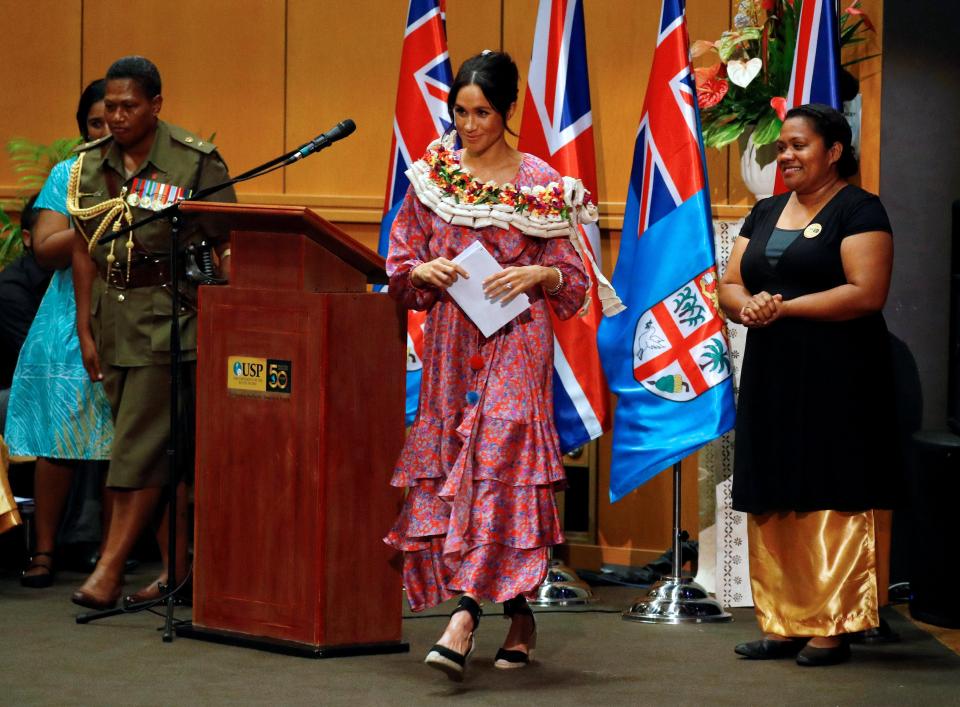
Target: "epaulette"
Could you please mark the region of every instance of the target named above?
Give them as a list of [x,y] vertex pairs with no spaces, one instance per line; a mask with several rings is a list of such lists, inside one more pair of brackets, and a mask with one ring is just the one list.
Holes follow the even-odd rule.
[[215,151],[216,147],[213,143],[203,139],[183,129],[173,125],[168,125],[170,133],[172,139],[180,143],[197,150],[205,154],[209,154]]
[[108,140],[112,139],[112,135],[108,134],[100,138],[79,145],[72,150],[72,153],[79,153],[84,152],[92,148],[103,144]]

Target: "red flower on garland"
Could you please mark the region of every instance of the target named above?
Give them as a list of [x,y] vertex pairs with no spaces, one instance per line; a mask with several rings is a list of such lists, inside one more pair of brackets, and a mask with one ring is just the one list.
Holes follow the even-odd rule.
[[725,64],[719,63],[710,67],[694,69],[697,92],[698,107],[702,110],[710,108],[716,105],[722,100],[729,90],[729,82],[718,74],[725,68]]
[[783,97],[774,97],[770,99],[770,105],[776,113],[778,117],[782,122],[785,118],[787,111],[786,99]]

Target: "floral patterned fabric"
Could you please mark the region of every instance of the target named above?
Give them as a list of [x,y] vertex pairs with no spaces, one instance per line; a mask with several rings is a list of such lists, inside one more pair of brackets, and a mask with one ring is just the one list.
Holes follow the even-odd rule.
[[[476,229],[448,224],[422,204],[410,190],[393,224],[387,267],[390,293],[408,308],[428,311],[425,329],[420,408],[393,474],[392,485],[409,489],[402,512],[384,542],[404,552],[403,578],[412,610],[424,610],[464,591],[497,603],[535,589],[546,575],[548,546],[564,541],[553,494],[565,478],[552,413],[553,336],[546,299],[561,318],[573,316],[582,304],[588,284],[579,256],[566,238],[541,239],[493,226]],[[560,293],[549,297],[540,289],[528,292],[532,308],[486,339],[446,293],[432,287],[414,288],[408,277],[413,267],[438,257],[452,258],[478,239],[503,267],[536,264],[559,267],[565,280]],[[531,187],[560,179],[555,171],[536,157],[524,155],[514,185]]]
[[[11,389],[6,425],[4,433],[12,455],[75,460],[104,460],[110,458],[113,438],[113,426],[110,407],[101,383],[92,383],[83,367],[76,327],[76,308],[71,267],[54,273],[20,353]],[[35,204],[35,208],[50,210],[67,216],[66,197],[69,172],[77,157],[73,157],[53,167]]]

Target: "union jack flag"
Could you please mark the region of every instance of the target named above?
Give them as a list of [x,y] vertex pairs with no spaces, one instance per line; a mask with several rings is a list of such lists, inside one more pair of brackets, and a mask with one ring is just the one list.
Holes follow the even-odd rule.
[[[540,0],[518,148],[541,158],[562,174],[580,178],[596,200],[596,173],[582,0]],[[585,316],[562,321],[550,312],[554,329],[554,417],[562,451],[566,453],[603,434],[610,426],[608,388],[595,343],[597,330],[602,317],[595,273],[599,270],[599,227],[594,223],[581,228],[584,244],[592,253],[586,265],[592,280],[592,305]]]
[[[835,3],[831,0],[803,0],[800,10],[790,84],[786,101],[787,109],[810,103],[819,103],[829,105],[837,110],[841,109],[839,85],[839,37]],[[777,169],[774,193],[779,194],[786,191],[781,172]]]
[[[405,171],[426,152],[426,147],[450,127],[447,99],[453,78],[447,47],[445,28],[445,0],[410,0],[402,50],[384,212],[380,228],[378,252],[386,258],[389,246],[389,233],[409,186]],[[408,319],[406,421],[412,423],[417,411],[422,368],[423,334],[426,318],[426,312],[409,311]]]
[[717,292],[718,282],[705,165],[694,81],[690,63],[683,0],[663,0],[655,52],[636,141],[619,254],[612,282],[628,309],[601,322],[598,340],[605,371],[618,400],[615,415],[610,497],[614,501],[734,426],[734,405],[729,354]]

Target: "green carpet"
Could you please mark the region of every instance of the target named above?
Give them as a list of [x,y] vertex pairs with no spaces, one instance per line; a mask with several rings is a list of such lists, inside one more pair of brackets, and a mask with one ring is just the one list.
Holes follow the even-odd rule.
[[[316,660],[292,657],[186,639],[163,644],[160,633],[161,618],[147,614],[122,616],[79,626],[68,594],[83,580],[79,574],[61,574],[54,588],[39,591],[21,588],[12,572],[0,576],[0,620],[5,640],[0,652],[0,697],[5,705],[217,705],[221,704],[406,705],[447,702],[494,705],[960,705],[960,658],[894,610],[883,614],[904,641],[884,646],[854,646],[854,659],[848,664],[826,668],[801,668],[791,661],[751,662],[734,656],[733,645],[758,636],[751,610],[734,610],[734,623],[666,626],[622,621],[617,613],[639,593],[630,589],[598,588],[598,602],[588,610],[538,610],[539,646],[531,667],[505,672],[492,668],[493,656],[507,629],[498,607],[489,606],[478,633],[478,646],[465,683],[457,685],[419,663],[445,623],[439,609],[430,617],[404,620],[404,633],[412,648],[409,654]],[[152,576],[153,566],[128,579],[136,589]],[[189,618],[189,609],[180,609],[177,617]]]

